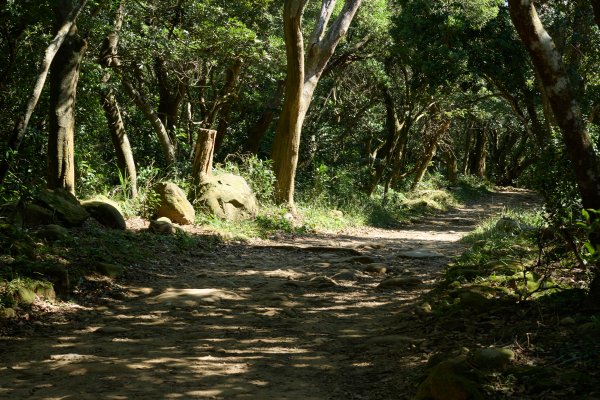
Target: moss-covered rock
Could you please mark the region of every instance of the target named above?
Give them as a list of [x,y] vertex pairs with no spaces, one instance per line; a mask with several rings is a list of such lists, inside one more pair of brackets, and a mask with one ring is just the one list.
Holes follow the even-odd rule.
[[96,200],[88,200],[81,203],[85,210],[97,221],[104,226],[115,229],[126,230],[126,222],[120,210],[113,204],[106,201]]
[[36,235],[40,238],[46,240],[50,242],[59,241],[63,241],[69,238],[69,231],[65,228],[59,225],[54,224],[50,224],[42,227],[37,231]]
[[124,267],[116,264],[107,263],[101,262],[96,263],[96,271],[101,274],[107,276],[111,278],[116,278],[120,276],[124,273]]
[[35,244],[29,235],[24,231],[10,224],[0,222],[0,254],[5,254],[13,256],[24,256],[30,258],[35,255]]
[[34,200],[34,203],[39,205],[51,211],[57,220],[56,222],[69,227],[81,226],[89,217],[88,213],[80,204],[74,195],[64,190],[51,190],[47,189],[39,193]]
[[473,374],[469,371],[465,356],[460,356],[449,360],[441,362],[431,369],[425,381],[419,387],[415,399],[420,400],[483,400],[484,397],[480,390]]
[[29,306],[34,303],[34,302],[36,298],[36,294],[34,290],[28,287],[24,286],[19,286],[16,293],[16,297],[17,303],[21,306]]

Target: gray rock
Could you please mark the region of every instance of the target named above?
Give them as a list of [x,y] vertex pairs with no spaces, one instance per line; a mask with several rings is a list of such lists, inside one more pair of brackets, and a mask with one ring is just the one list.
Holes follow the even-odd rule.
[[175,223],[184,225],[193,224],[195,221],[195,211],[192,205],[188,200],[183,190],[173,183],[169,182],[162,182],[155,185],[154,189],[161,199],[155,212],[158,217],[166,217]]
[[162,217],[157,220],[150,221],[148,230],[154,233],[164,235],[172,235],[176,232],[175,228],[168,218]]
[[88,200],[81,203],[88,213],[97,221],[104,226],[115,229],[126,230],[126,225],[125,220],[121,212],[117,207],[116,204],[112,204],[108,201],[94,200]]
[[480,368],[490,370],[498,370],[503,369],[509,365],[515,358],[515,354],[511,349],[491,347],[490,348],[480,349],[472,353],[470,358],[473,364]]
[[197,199],[196,203],[210,213],[224,219],[234,221],[251,218],[255,217],[258,211],[258,207],[256,199],[250,187],[242,177],[232,174],[221,174],[210,176],[202,183],[199,191],[200,195]]
[[339,272],[331,277],[333,280],[337,281],[341,280],[350,281],[355,281],[359,279],[364,277],[364,275],[360,272],[355,270],[345,269],[344,269]]
[[393,277],[395,278],[390,278],[383,281],[376,287],[381,288],[388,289],[396,288],[405,289],[409,289],[419,285],[423,283],[420,279],[413,277]]
[[370,264],[367,264],[363,269],[364,272],[372,274],[384,274],[388,272],[388,266],[384,264],[380,263],[374,263]]
[[416,249],[414,250],[404,251],[399,253],[399,256],[407,258],[413,258],[417,259],[426,258],[430,258],[445,257],[445,255],[438,252],[426,249]]

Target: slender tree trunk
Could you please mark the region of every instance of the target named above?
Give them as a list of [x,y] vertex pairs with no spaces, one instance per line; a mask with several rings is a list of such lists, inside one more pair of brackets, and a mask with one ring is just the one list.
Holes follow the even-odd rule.
[[221,105],[216,137],[215,142],[215,152],[218,151],[222,144],[226,135],[229,124],[229,120],[232,106],[237,98],[237,89],[242,68],[242,59],[237,59],[228,69],[226,72],[226,76],[225,83],[221,91]]
[[128,137],[126,133],[119,106],[116,98],[112,90],[101,94],[102,99],[102,103],[108,123],[111,139],[116,152],[118,167],[121,177],[127,181],[129,185],[129,194],[131,198],[136,198],[138,194],[137,187],[137,175],[133,155]]
[[[62,25],[51,43],[46,49],[44,55],[32,94],[28,101],[23,115],[18,119],[8,143],[8,149],[16,153],[19,149],[27,130],[30,119],[41,95],[51,63],[64,42],[71,29],[84,6],[87,4],[87,0],[83,0],[74,6]],[[7,155],[0,165],[0,185],[4,180],[10,167],[11,159],[14,155]]]
[[273,144],[272,156],[276,178],[275,197],[277,202],[286,204],[294,211],[294,186],[300,143],[301,132],[305,116],[311,102],[313,93],[322,74],[337,45],[346,32],[362,0],[346,0],[344,5],[337,18],[327,30],[327,26],[335,7],[336,0],[323,0],[321,10],[310,41],[307,47],[306,60],[302,32],[302,15],[308,0],[285,0],[283,16],[284,22],[284,35],[286,44],[287,70],[284,105],[278,124]]
[[450,127],[451,121],[447,117],[442,116],[434,130],[426,149],[423,157],[416,170],[415,177],[411,186],[411,190],[415,190],[420,182],[423,178],[437,150],[439,140],[445,135],[446,135]]
[[[63,189],[75,194],[74,138],[75,124],[75,101],[80,65],[87,46],[87,42],[78,35],[76,25],[73,24],[63,44],[57,53],[50,67],[50,116],[48,150],[48,187],[52,189]],[[71,0],[60,0],[56,12],[59,25],[64,25],[68,18],[64,13],[64,9],[71,9]]]
[[[137,189],[137,175],[133,155],[128,137],[126,133],[124,123],[121,115],[120,108],[113,89],[111,88],[104,90],[100,89],[100,95],[107,120],[109,130],[117,158],[117,165],[121,178],[127,180],[129,191],[128,195],[132,198],[136,198],[138,194]],[[100,64],[107,68],[118,69],[121,65],[118,55],[118,50],[119,32],[122,24],[125,2],[125,0],[121,0],[115,21],[114,31],[108,34],[104,41],[100,54],[99,60]],[[111,74],[107,73],[102,80],[106,83],[110,80]]]
[[158,116],[142,95],[133,86],[126,78],[123,78],[123,86],[126,92],[136,105],[142,112],[151,124],[158,137],[164,156],[169,166],[173,166],[175,163],[175,148],[164,125]]

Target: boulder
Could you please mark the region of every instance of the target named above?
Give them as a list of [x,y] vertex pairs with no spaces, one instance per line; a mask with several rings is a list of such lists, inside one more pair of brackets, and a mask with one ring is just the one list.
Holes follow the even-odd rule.
[[16,318],[17,316],[16,311],[12,308],[0,308],[0,318],[7,318],[5,319]]
[[97,221],[104,226],[115,229],[126,230],[126,225],[125,220],[120,210],[115,205],[103,200],[89,200],[81,202],[81,204],[88,213]]
[[423,283],[423,281],[415,277],[395,277],[384,280],[376,287],[384,289],[392,289],[396,288],[405,289],[409,289],[417,286]]
[[57,189],[55,190],[46,189],[38,194],[34,200],[34,203],[43,207],[51,211],[56,219],[56,222],[69,227],[81,226],[89,217],[88,213],[80,204],[74,195],[66,191]]
[[474,352],[470,358],[472,363],[479,368],[489,370],[501,370],[508,366],[515,358],[515,354],[511,349],[491,347],[489,348],[480,349]]
[[124,273],[124,267],[119,265],[109,263],[101,262],[97,262],[96,265],[96,271],[101,274],[108,277],[112,278],[116,278]]
[[156,212],[157,217],[165,217],[176,223],[184,225],[195,223],[195,211],[192,205],[188,200],[183,190],[173,183],[169,182],[162,182],[155,185],[154,189],[159,196],[160,200]]
[[54,222],[54,217],[53,212],[48,209],[36,204],[26,204],[23,214],[23,221],[25,226],[32,227],[51,224]]
[[202,207],[212,214],[224,219],[234,221],[255,217],[258,211],[258,207],[256,199],[250,187],[241,176],[225,173],[208,177],[201,185],[197,202]]
[[483,400],[484,397],[476,382],[476,377],[472,375],[468,369],[465,356],[460,356],[449,360],[441,362],[432,368],[424,382],[419,387],[415,399],[420,400]]
[[153,233],[165,235],[173,235],[176,231],[174,226],[169,219],[165,217],[158,218],[160,219],[150,221],[150,224],[148,230]]
[[42,239],[44,239],[50,242],[68,239],[69,235],[69,231],[65,228],[59,225],[54,224],[50,224],[42,227],[37,231],[37,236]]

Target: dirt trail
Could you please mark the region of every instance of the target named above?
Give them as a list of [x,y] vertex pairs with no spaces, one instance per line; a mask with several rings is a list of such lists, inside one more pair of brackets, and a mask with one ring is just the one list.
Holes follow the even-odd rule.
[[[367,229],[336,236],[316,236],[220,246],[216,251],[176,260],[164,254],[156,254],[155,259],[141,261],[121,284],[122,290],[111,298],[99,299],[96,307],[68,306],[73,311],[68,317],[42,324],[29,334],[0,339],[0,398],[15,399],[402,399],[413,397],[421,368],[435,348],[437,339],[427,333],[426,321],[418,313],[419,299],[440,277],[445,263],[465,249],[458,240],[484,218],[507,207],[527,206],[536,200],[528,192],[503,192],[493,194],[479,202],[418,223],[401,230]],[[386,289],[377,288],[377,284],[390,277],[413,277],[410,287]],[[387,267],[387,274],[365,273],[366,267],[375,271]]]

